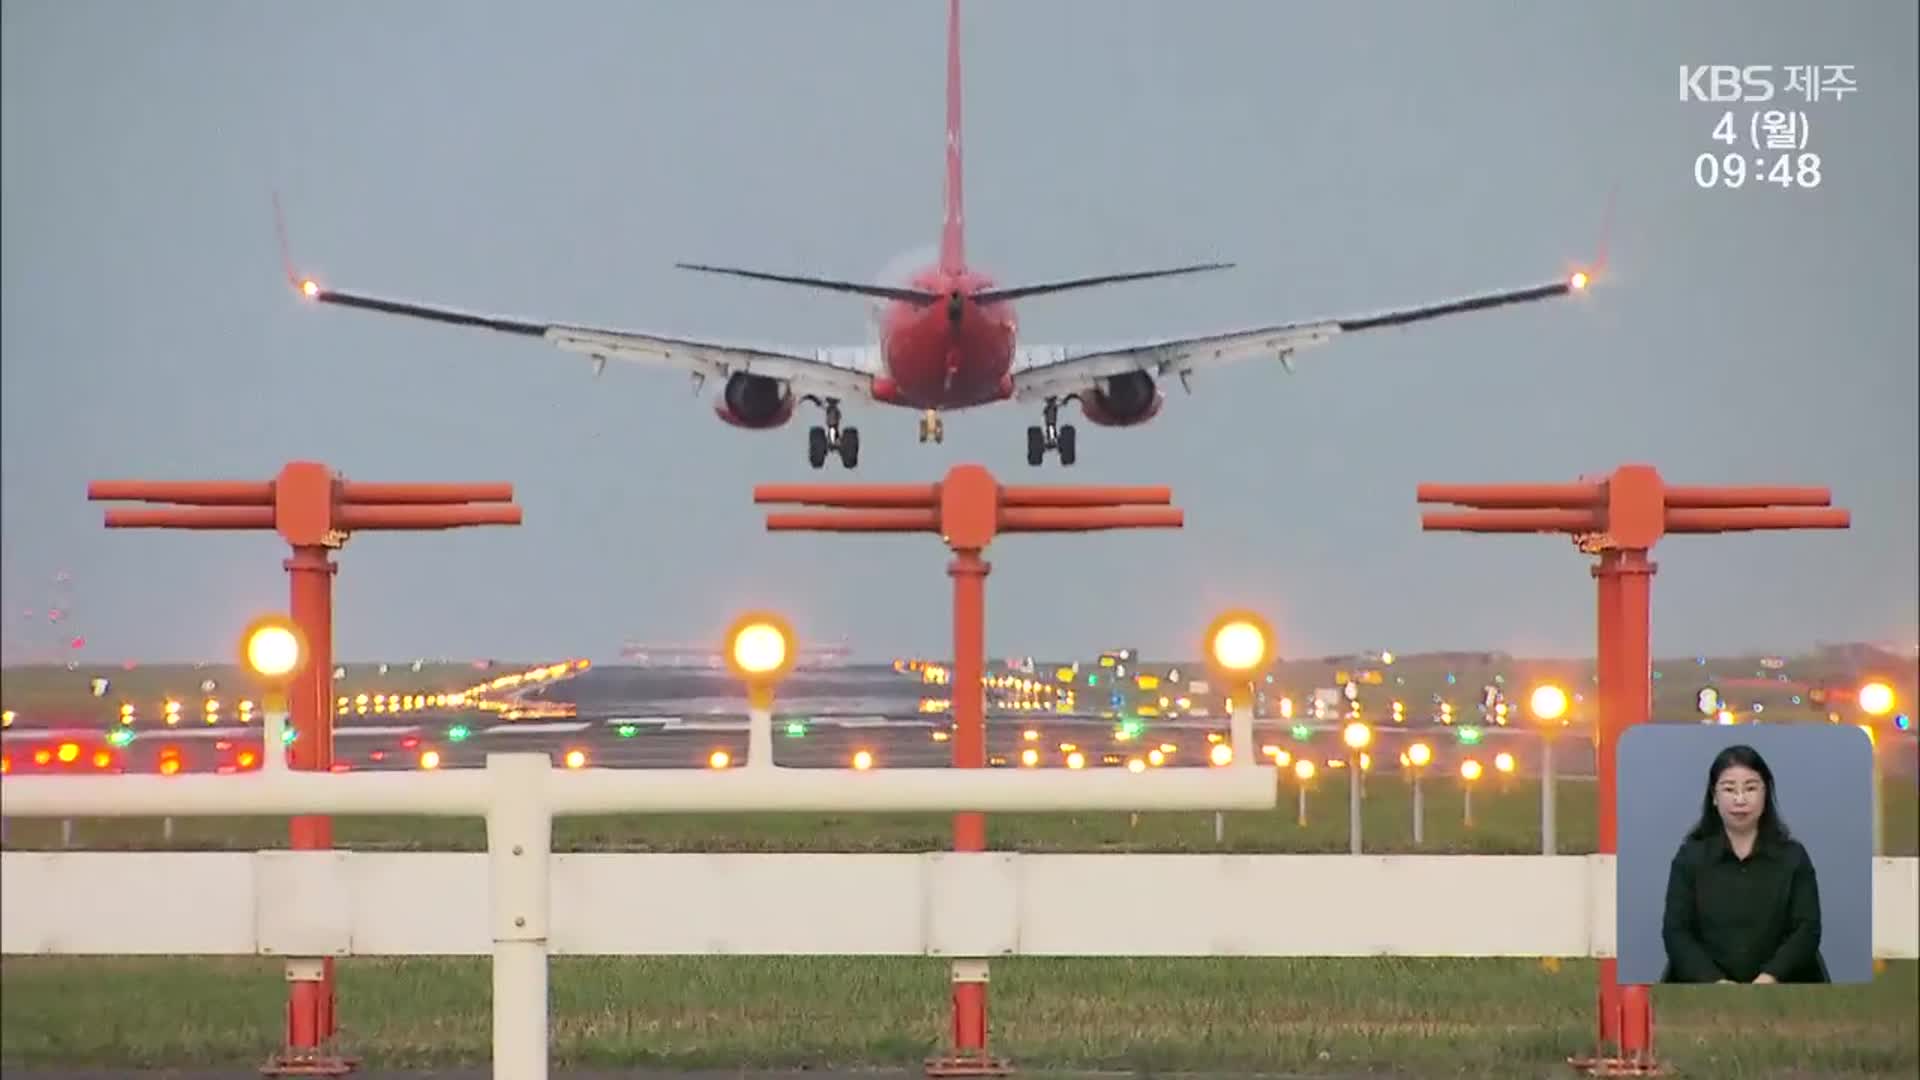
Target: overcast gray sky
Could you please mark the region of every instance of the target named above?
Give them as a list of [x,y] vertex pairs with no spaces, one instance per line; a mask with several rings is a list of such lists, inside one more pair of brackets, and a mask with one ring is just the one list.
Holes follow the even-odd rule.
[[[945,446],[918,445],[911,410],[857,409],[865,480],[924,480],[973,459],[1015,481],[1168,482],[1188,515],[1184,533],[1009,538],[993,549],[989,651],[1059,655],[1125,645],[1185,656],[1221,604],[1248,603],[1273,615],[1288,653],[1454,647],[1587,654],[1595,620],[1586,561],[1558,538],[1422,535],[1413,490],[1420,481],[1564,481],[1627,461],[1653,462],[1676,483],[1826,483],[1855,516],[1850,533],[1671,539],[1659,549],[1654,612],[1658,653],[1799,647],[1819,640],[1916,638],[1916,13],[1912,3],[1315,4],[974,1],[963,11],[969,256],[1003,282],[1228,258],[1238,270],[1026,302],[1021,331],[1029,342],[1114,341],[1380,309],[1552,278],[1593,252],[1608,187],[1619,184],[1608,278],[1589,297],[1355,337],[1301,353],[1296,375],[1264,362],[1199,377],[1144,429],[1082,428],[1078,467],[1025,466],[1025,405],[951,416]],[[246,617],[287,603],[282,544],[267,535],[108,532],[84,485],[108,477],[265,479],[287,458],[320,458],[359,480],[511,480],[527,523],[446,536],[362,533],[339,556],[336,647],[344,657],[613,655],[623,639],[706,642],[750,603],[786,609],[809,639],[850,641],[861,654],[944,653],[950,632],[944,552],[935,538],[765,535],[752,484],[814,477],[803,455],[811,410],[771,434],[729,429],[681,377],[616,365],[596,382],[585,359],[530,341],[301,303],[281,276],[269,195],[281,190],[299,267],[336,286],[510,314],[770,342],[863,342],[863,308],[832,296],[677,272],[675,259],[867,278],[936,242],[942,170],[943,2],[468,4],[8,3],[4,6],[4,484],[4,569],[9,657],[83,633],[85,659],[224,657]],[[1723,106],[1678,100],[1680,64],[1853,64],[1859,91],[1840,101],[1801,102],[1822,167],[1818,189],[1700,189],[1693,172]]]

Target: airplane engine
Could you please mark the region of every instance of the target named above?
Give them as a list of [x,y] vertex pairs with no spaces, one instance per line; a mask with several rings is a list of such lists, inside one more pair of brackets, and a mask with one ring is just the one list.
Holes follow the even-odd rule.
[[1122,427],[1144,423],[1158,414],[1165,397],[1158,389],[1152,377],[1145,372],[1135,371],[1103,379],[1091,393],[1081,396],[1081,410],[1090,422],[1103,426]]
[[749,429],[768,429],[782,426],[792,418],[796,404],[788,386],[780,380],[736,371],[728,377],[723,393],[715,403],[715,413],[724,421],[734,426]]

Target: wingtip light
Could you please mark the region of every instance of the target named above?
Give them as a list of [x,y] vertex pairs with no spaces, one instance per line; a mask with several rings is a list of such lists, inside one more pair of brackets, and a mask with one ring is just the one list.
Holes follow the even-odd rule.
[[1584,271],[1576,271],[1571,276],[1569,280],[1570,287],[1577,292],[1586,289],[1591,280],[1590,275]]
[[317,298],[321,291],[321,289],[317,282],[309,278],[300,280],[298,287],[301,293],[308,298]]

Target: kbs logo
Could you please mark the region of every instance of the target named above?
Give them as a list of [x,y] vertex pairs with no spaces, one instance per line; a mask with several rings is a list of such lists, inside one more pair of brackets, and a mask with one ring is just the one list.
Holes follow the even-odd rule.
[[1771,75],[1773,65],[1736,66],[1732,65],[1680,65],[1680,101],[1761,103],[1772,100],[1775,95],[1775,87]]

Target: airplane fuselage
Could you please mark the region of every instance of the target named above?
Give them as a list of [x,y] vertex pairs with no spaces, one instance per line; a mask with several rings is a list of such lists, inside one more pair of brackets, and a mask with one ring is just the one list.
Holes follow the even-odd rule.
[[992,279],[971,270],[943,271],[935,267],[913,276],[910,286],[943,296],[943,301],[927,305],[891,300],[881,312],[879,329],[884,373],[875,380],[875,398],[893,404],[929,410],[961,409],[1007,399],[1012,393],[1011,371],[1018,329],[1011,302],[976,303],[971,295],[994,286]]

